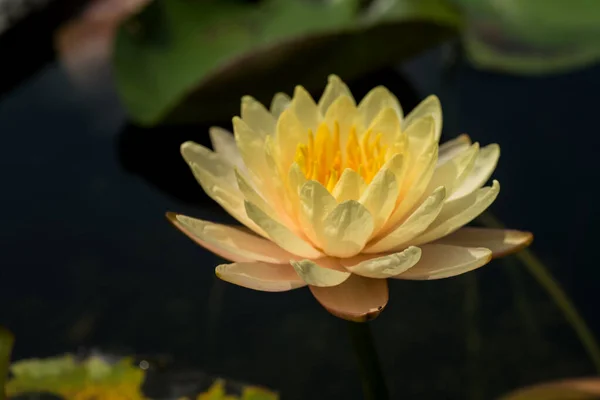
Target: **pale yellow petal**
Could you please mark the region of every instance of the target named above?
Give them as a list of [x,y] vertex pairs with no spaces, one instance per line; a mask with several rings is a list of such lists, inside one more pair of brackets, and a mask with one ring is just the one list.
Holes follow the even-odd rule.
[[500,147],[496,144],[491,144],[480,149],[474,162],[474,166],[464,180],[459,185],[448,199],[451,200],[463,197],[482,187],[488,180],[491,176],[497,165],[500,154]]
[[269,170],[266,164],[264,143],[265,145],[265,138],[257,133],[244,121],[237,117],[233,117],[233,121],[234,134],[237,146],[247,168],[249,174],[257,187],[263,187],[264,178],[269,176]]
[[290,265],[272,264],[261,262],[244,262],[240,263],[226,264],[217,266],[215,272],[219,278],[230,283],[247,288],[260,291],[275,292],[287,291],[301,287],[306,286],[306,283],[301,279]]
[[446,195],[445,187],[439,187],[404,221],[400,223],[395,229],[382,238],[367,246],[363,251],[365,253],[379,253],[399,250],[404,247],[410,241],[425,231],[428,227],[436,218],[442,209]]
[[442,123],[443,123],[441,105],[439,99],[434,95],[430,95],[425,99],[406,116],[403,123],[403,127],[406,129],[420,119],[426,116],[432,116],[435,121],[435,127],[434,138],[437,143],[441,135]]
[[309,93],[301,86],[296,86],[290,107],[294,110],[295,114],[302,124],[306,134],[310,130],[315,134],[321,118],[317,105]]
[[366,184],[361,176],[354,170],[347,168],[342,173],[340,178],[333,189],[332,193],[338,203],[344,202],[348,200],[358,200],[366,187]]
[[352,274],[348,279],[338,286],[328,287],[323,287],[309,286],[312,293],[319,303],[333,315],[343,319],[355,322],[365,322],[375,319],[383,310],[387,304],[388,300],[388,291],[387,280],[383,279],[374,279],[362,277],[358,275]]
[[471,227],[463,227],[457,231],[433,242],[437,244],[443,244],[466,247],[484,247],[490,249],[494,258],[501,257],[517,252],[530,245],[533,240],[533,234],[525,231],[498,229]]
[[305,128],[292,108],[290,106],[281,114],[277,123],[275,140],[276,152],[278,156],[277,160],[283,171],[287,170],[294,161],[298,145],[301,144],[306,144],[308,140],[308,132]]
[[396,139],[401,133],[401,120],[398,118],[397,111],[391,108],[384,108],[377,114],[371,123],[367,126],[374,138],[377,134],[381,134],[384,143],[389,145],[394,143]]
[[318,107],[322,116],[325,116],[328,111],[329,107],[335,102],[338,97],[343,96],[349,97],[352,101],[353,104],[355,104],[354,100],[350,91],[346,84],[336,75],[330,75],[328,78],[328,83],[325,89],[323,94],[319,100]]
[[465,180],[469,173],[473,168],[479,149],[479,144],[475,143],[464,151],[457,154],[443,164],[438,164],[433,175],[426,191],[426,193],[433,191],[437,187],[442,186],[446,187],[449,199],[456,188]]
[[294,215],[299,215],[300,211],[300,201],[299,197],[300,193],[300,190],[307,180],[299,165],[295,162],[289,167],[288,178],[288,182],[287,186],[288,190],[288,198],[291,204],[294,211]]
[[404,131],[408,138],[408,149],[413,159],[417,159],[421,155],[430,151],[436,142],[435,138],[436,122],[432,116],[424,116],[413,123],[404,130]]
[[393,110],[399,122],[403,119],[403,112],[399,102],[395,95],[391,93],[388,89],[382,86],[378,86],[371,90],[361,101],[358,106],[358,120],[363,128],[367,128],[383,109],[389,108]]
[[341,261],[348,271],[365,277],[382,279],[395,276],[407,270],[415,265],[419,260],[421,256],[421,248],[411,246],[401,252],[389,254],[374,254],[370,255],[362,254],[356,256],[348,259],[342,259]]
[[224,160],[242,171],[246,171],[246,168],[236,143],[233,133],[218,127],[211,127],[209,130],[209,134],[214,151],[221,156]]
[[211,245],[210,251],[216,248],[230,254],[237,256],[235,261],[259,261],[276,264],[287,264],[290,260],[298,258],[297,257],[279,247],[272,242],[248,232],[238,227],[222,225],[174,213],[167,213],[168,219],[180,230],[193,240],[202,246],[206,244]]
[[235,170],[238,187],[244,198],[246,200],[254,204],[260,208],[268,214],[272,219],[278,220],[277,214],[273,207],[268,204],[265,200],[256,190],[248,180],[241,174],[237,170]]
[[486,264],[492,259],[492,254],[491,250],[484,248],[474,248],[435,244],[429,244],[421,246],[422,252],[421,258],[415,266],[400,274],[394,277],[397,279],[420,280],[430,280],[447,278],[469,272]]
[[499,181],[493,181],[492,186],[479,189],[471,194],[462,198],[448,202],[444,206],[440,214],[424,233],[411,241],[411,245],[418,245],[436,240],[453,232],[470,222],[488,208],[496,198],[500,189]]
[[269,135],[274,133],[276,120],[272,114],[259,102],[250,96],[245,96],[242,98],[241,115],[241,119],[257,134],[261,136]]
[[230,184],[236,181],[232,165],[228,162],[220,155],[201,145],[190,141],[187,141],[180,146],[180,150],[183,157],[190,167],[193,163],[199,168],[204,170],[214,177],[222,179]]
[[274,220],[258,207],[250,202],[245,201],[245,207],[248,217],[265,232],[272,241],[285,250],[300,257],[315,259],[323,255],[309,243],[295,234],[282,224]]
[[373,219],[371,215],[365,207],[356,201],[349,200],[336,206],[332,212],[327,216],[324,222],[324,236],[323,251],[328,255],[336,257],[351,257],[359,253],[364,247],[373,230]]
[[277,93],[273,98],[270,106],[270,110],[272,114],[277,119],[283,111],[288,107],[291,101],[290,97],[284,93]]
[[326,239],[324,235],[324,221],[327,215],[333,211],[337,204],[335,199],[322,184],[313,180],[309,180],[302,187],[299,194],[300,206],[299,220],[304,232],[312,242],[321,247]]
[[350,97],[343,95],[335,100],[328,109],[324,119],[331,133],[336,131],[335,130],[339,128],[340,136],[340,145],[341,149],[345,149],[351,129],[355,123],[356,109],[354,102]]
[[308,284],[313,286],[324,287],[336,286],[348,279],[351,274],[344,268],[340,264],[339,260],[327,257],[317,260],[310,260],[290,261],[290,263],[301,278]]
[[466,134],[462,134],[455,138],[444,143],[439,145],[439,153],[438,164],[442,164],[455,156],[456,154],[461,153],[467,149],[471,145],[471,141],[470,137]]
[[395,207],[399,191],[395,173],[387,169],[381,169],[375,176],[361,196],[359,201],[370,213],[373,219],[373,232],[377,232],[385,223]]

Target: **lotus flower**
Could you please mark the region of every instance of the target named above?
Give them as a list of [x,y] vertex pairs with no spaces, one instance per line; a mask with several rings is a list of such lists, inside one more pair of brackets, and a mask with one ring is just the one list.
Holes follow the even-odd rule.
[[269,110],[248,95],[242,99],[241,117],[233,117],[234,134],[219,128],[209,130],[215,152],[193,142],[182,143],[181,152],[204,191],[245,227],[228,226],[173,213],[166,214],[174,225],[203,247],[233,263],[216,266],[216,275],[223,280],[251,289],[276,292],[308,286],[315,298],[332,314],[351,321],[361,322],[376,318],[388,303],[387,278],[414,280],[442,279],[465,273],[487,264],[492,258],[518,250],[531,242],[532,235],[526,232],[463,227],[486,209],[499,194],[499,182],[483,187],[495,169],[499,156],[499,145],[493,144],[481,148],[464,135],[438,146],[442,125],[441,107],[437,97],[429,96],[405,117],[397,98],[384,87],[375,87],[357,105],[347,86],[333,74],[317,104],[302,86],[296,87],[292,99],[281,93],[275,95]]

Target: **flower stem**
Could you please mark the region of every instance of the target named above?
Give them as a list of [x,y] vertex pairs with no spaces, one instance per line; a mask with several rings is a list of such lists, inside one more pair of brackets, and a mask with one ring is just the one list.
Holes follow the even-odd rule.
[[374,343],[369,324],[365,323],[348,322],[348,329],[351,340],[357,359],[362,382],[365,400],[388,400],[389,396]]

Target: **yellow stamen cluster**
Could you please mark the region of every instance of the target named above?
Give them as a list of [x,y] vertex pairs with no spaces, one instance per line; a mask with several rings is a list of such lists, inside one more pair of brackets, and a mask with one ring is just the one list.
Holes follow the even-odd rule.
[[381,143],[382,134],[378,133],[373,138],[372,130],[367,130],[359,140],[355,127],[351,126],[344,153],[342,153],[339,124],[334,123],[334,131],[332,135],[326,123],[322,123],[318,126],[316,136],[309,130],[307,144],[298,144],[296,152],[295,161],[301,168],[306,178],[317,181],[324,185],[329,191],[333,190],[343,171],[347,168],[354,170],[363,178],[365,182],[369,183],[385,163],[388,146]]

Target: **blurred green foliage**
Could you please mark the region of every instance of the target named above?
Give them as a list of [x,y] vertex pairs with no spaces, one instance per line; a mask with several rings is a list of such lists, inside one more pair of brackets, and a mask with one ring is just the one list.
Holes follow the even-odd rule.
[[0,326],[0,400],[4,400],[6,396],[5,390],[6,380],[8,376],[11,355],[12,349],[14,342],[14,338],[11,332],[5,328]]

